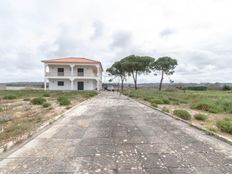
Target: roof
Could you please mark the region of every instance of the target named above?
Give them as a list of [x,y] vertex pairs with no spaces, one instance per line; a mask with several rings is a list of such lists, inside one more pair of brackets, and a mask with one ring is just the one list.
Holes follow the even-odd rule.
[[101,63],[101,62],[94,60],[86,58],[80,57],[68,57],[64,58],[56,58],[52,59],[42,60],[43,63],[93,63],[97,64],[96,63],[101,65],[102,71],[103,69]]

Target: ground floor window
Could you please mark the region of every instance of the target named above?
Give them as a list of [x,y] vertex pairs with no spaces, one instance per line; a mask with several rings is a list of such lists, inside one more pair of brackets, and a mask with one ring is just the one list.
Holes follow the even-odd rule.
[[64,81],[58,81],[57,85],[58,83],[58,86],[64,86]]

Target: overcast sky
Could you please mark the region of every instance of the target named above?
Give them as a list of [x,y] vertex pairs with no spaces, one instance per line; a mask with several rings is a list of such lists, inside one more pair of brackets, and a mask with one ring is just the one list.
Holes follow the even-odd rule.
[[[232,45],[232,0],[0,0],[0,82],[25,81],[43,81],[43,67],[41,60],[47,58],[52,58],[72,56],[92,58],[102,62],[104,69],[110,66],[113,62],[131,54],[152,56],[153,57],[170,56],[177,59],[179,64],[174,75],[171,78],[176,82],[232,82]],[[140,82],[159,82],[159,77],[152,75],[138,77]]]

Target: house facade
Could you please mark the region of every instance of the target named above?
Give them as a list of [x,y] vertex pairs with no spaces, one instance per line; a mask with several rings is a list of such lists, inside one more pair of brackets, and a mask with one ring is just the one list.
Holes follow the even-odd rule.
[[47,90],[47,81],[48,83],[48,89],[51,90],[101,90],[102,88],[102,75],[103,69],[101,63],[97,61],[91,59],[83,58],[71,57],[66,58],[49,59],[41,61],[44,63],[44,89]]

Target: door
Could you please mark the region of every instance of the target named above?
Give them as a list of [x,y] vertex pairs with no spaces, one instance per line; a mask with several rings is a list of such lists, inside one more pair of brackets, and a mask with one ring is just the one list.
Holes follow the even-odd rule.
[[78,82],[78,86],[77,84],[78,87],[78,90],[84,90],[84,82]]

